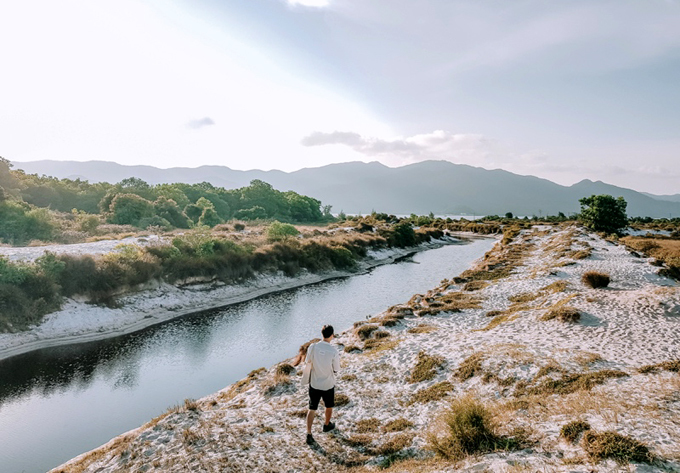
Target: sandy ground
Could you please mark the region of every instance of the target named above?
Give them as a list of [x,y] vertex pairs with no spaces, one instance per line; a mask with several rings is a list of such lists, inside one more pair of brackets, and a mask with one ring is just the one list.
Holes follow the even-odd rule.
[[70,244],[54,244],[31,247],[22,247],[0,246],[0,255],[3,255],[11,261],[31,261],[43,255],[47,252],[58,254],[85,255],[98,255],[116,251],[117,247],[124,245],[134,245],[143,246],[157,243],[162,239],[157,235],[149,235],[144,237],[130,237],[117,240],[105,240],[94,242]]
[[[522,232],[510,245],[492,250],[516,261],[513,273],[474,287],[452,280],[374,318],[372,322],[389,335],[373,342],[360,340],[356,328],[340,335],[336,342],[342,351],[342,368],[336,390],[344,404],[335,408],[336,431],[322,435],[320,416],[313,427],[317,444],[310,448],[304,442],[307,393],[299,385],[297,373],[282,375],[279,365],[256,371],[243,380],[199,401],[188,401],[151,422],[57,468],[52,472],[185,471],[245,472],[378,471],[378,466],[394,462],[388,471],[556,471],[560,472],[621,471],[680,471],[680,373],[659,369],[640,373],[639,367],[680,359],[680,289],[675,281],[661,277],[647,259],[634,257],[626,249],[575,228],[536,227]],[[457,461],[437,459],[428,448],[428,435],[444,435],[441,419],[451,400],[466,395],[475,397],[493,413],[499,435],[524,435],[523,445],[517,450],[473,455]],[[652,463],[619,464],[609,459],[600,461],[586,455],[582,441],[573,443],[560,436],[560,427],[572,420],[586,420],[595,432],[613,431],[644,443],[655,457]],[[566,376],[598,373],[614,369],[622,372],[595,385],[560,393],[529,391],[548,380],[559,380]],[[409,382],[420,352],[440,359],[431,379]],[[593,270],[609,273],[612,281],[607,288],[591,289],[581,282],[582,273]],[[551,309],[567,304],[580,312],[580,321],[541,320]],[[451,383],[442,398],[419,400],[417,393],[443,382]],[[432,313],[445,300],[456,300],[460,307]],[[493,270],[493,254],[478,262],[477,268]],[[388,429],[396,419],[405,421],[398,432]],[[586,257],[575,252],[585,249],[592,253]],[[506,311],[491,318],[489,311]],[[461,368],[475,367],[467,376]]]
[[[359,263],[357,269],[351,272],[337,271],[320,274],[305,272],[295,277],[286,277],[283,273],[277,274],[261,275],[241,285],[226,285],[222,283],[198,284],[180,287],[165,283],[153,282],[143,290],[117,298],[120,308],[111,308],[89,304],[77,299],[68,299],[60,311],[47,315],[42,323],[28,331],[12,334],[0,334],[0,359],[48,347],[94,341],[129,333],[185,315],[242,302],[267,294],[315,283],[326,280],[365,272],[376,266],[390,263],[410,253],[449,244],[461,243],[459,238],[445,237],[414,248],[370,251],[368,257]],[[113,250],[119,243],[127,243],[123,240],[72,245],[55,245],[48,247],[49,251],[77,254],[96,254]],[[41,256],[46,247],[34,248],[0,248],[4,251],[17,250],[15,256],[27,259]]]

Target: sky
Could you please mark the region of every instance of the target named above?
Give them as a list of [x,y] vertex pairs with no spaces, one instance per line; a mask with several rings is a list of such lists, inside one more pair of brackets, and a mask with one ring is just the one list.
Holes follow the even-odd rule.
[[347,161],[377,161],[392,167],[433,159],[542,177],[567,186],[586,178],[657,194],[680,194],[680,0],[512,0],[59,0],[24,0],[0,3],[0,155],[13,161],[58,160],[101,160],[161,167],[221,165],[235,169],[294,170]]

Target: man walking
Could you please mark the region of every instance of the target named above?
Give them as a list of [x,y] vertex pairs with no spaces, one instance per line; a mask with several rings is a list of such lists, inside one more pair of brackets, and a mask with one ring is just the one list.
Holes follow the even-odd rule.
[[331,420],[334,403],[335,376],[340,367],[339,360],[339,351],[329,343],[334,337],[334,328],[330,325],[325,325],[322,329],[323,340],[310,346],[307,352],[306,363],[311,363],[311,371],[309,391],[309,410],[307,416],[307,433],[306,442],[310,445],[315,442],[311,432],[312,426],[320,400],[323,399],[325,407],[325,421],[322,432],[328,432],[334,429],[335,425]]

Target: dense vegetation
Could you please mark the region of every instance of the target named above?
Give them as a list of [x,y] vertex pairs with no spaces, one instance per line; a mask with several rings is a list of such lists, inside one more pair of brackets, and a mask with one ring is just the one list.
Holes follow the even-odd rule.
[[215,281],[230,283],[242,281],[259,273],[281,271],[291,277],[306,269],[313,272],[336,269],[352,269],[360,258],[365,257],[369,248],[404,247],[427,241],[432,237],[442,237],[442,230],[421,228],[416,231],[409,224],[383,225],[375,232],[340,231],[326,233],[318,230],[296,236],[297,230],[291,225],[274,222],[261,233],[244,235],[234,231],[226,232],[204,229],[191,230],[160,243],[146,246],[122,245],[114,252],[99,256],[82,256],[46,254],[35,261],[14,263],[0,256],[0,332],[23,330],[40,321],[42,316],[59,308],[64,297],[79,295],[94,303],[116,305],[116,296],[141,287],[151,281],[160,280],[176,284]]
[[[213,227],[232,219],[244,220],[269,219],[292,223],[317,223],[331,221],[330,206],[322,207],[319,200],[291,191],[283,192],[260,180],[253,180],[249,186],[236,189],[218,188],[206,182],[198,184],[167,184],[151,185],[138,178],[128,178],[116,184],[99,183],[26,174],[19,170],[12,170],[10,162],[0,157],[0,241],[16,245],[26,244],[32,240],[71,242],[84,240],[88,236],[109,233],[116,230],[131,231],[153,227],[168,230],[176,228],[187,229],[199,226]],[[103,231],[96,231],[101,226]]]

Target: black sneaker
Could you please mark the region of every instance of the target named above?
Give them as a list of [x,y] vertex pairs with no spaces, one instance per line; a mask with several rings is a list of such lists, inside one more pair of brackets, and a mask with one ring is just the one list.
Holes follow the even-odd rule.
[[335,423],[331,422],[329,424],[325,424],[323,427],[323,432],[327,432],[331,431],[336,428]]
[[315,439],[313,438],[312,434],[307,434],[306,438],[306,442],[308,445],[312,445],[315,443]]

